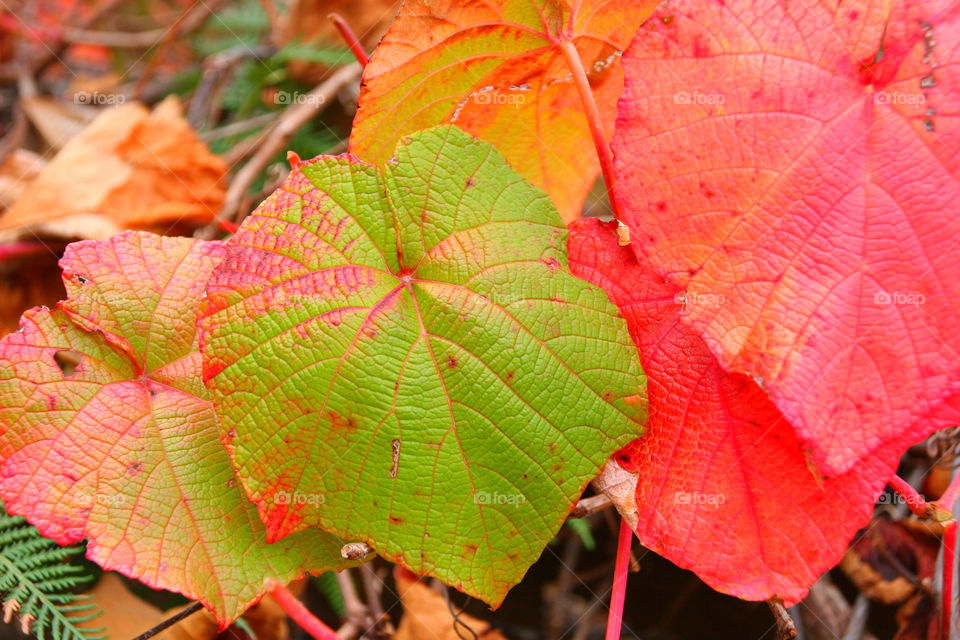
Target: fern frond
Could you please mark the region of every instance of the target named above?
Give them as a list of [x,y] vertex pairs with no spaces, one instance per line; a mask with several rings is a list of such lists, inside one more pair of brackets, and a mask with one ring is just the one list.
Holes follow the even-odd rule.
[[3,605],[3,620],[8,623],[16,613],[24,633],[30,633],[40,640],[102,640],[106,637],[100,629],[80,628],[78,624],[92,619],[102,612],[86,596],[73,594],[75,590],[91,581],[92,576],[81,567],[68,563],[80,550],[78,546],[62,547],[44,537],[21,517],[8,515],[0,502],[0,601]]
[[344,597],[337,581],[336,575],[332,572],[326,572],[313,577],[313,584],[321,594],[332,611],[338,616],[342,618],[346,612],[346,607]]

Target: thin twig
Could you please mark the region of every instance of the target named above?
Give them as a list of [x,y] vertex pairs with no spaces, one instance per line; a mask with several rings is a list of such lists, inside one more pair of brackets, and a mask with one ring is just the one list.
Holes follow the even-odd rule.
[[270,55],[275,51],[274,47],[267,45],[252,47],[240,45],[208,57],[204,62],[201,78],[191,100],[187,115],[187,119],[194,129],[202,128],[207,122],[211,120],[213,99],[218,90],[233,74],[241,62],[249,58],[261,59]]
[[[54,62],[60,60],[60,56],[66,49],[69,43],[65,41],[55,42],[55,46],[46,48],[43,55],[37,59],[31,67],[31,73],[37,76],[43,73],[48,65]],[[95,3],[92,8],[90,14],[80,21],[76,28],[83,29],[92,24],[101,17],[112,11],[123,0],[104,0],[103,2]]]
[[155,51],[136,83],[132,92],[131,98],[135,100],[139,98],[153,73],[165,57],[169,49],[178,38],[198,27],[226,1],[224,0],[194,0],[188,4],[166,31],[160,40]]
[[21,147],[27,132],[27,118],[22,108],[18,104],[13,107],[13,122],[8,132],[0,142],[0,165],[15,151]]
[[369,611],[373,619],[373,624],[378,636],[380,635],[380,628],[384,621],[385,615],[381,600],[382,581],[376,575],[373,570],[371,563],[367,563],[360,566],[360,575]]
[[163,37],[167,30],[166,28],[160,28],[136,32],[123,32],[94,30],[66,27],[62,30],[61,39],[66,42],[87,44],[104,46],[114,48],[149,48],[153,46]]
[[575,518],[583,518],[596,512],[607,508],[612,505],[611,499],[605,494],[600,494],[580,500],[574,507],[568,517]]
[[[359,64],[352,64],[339,69],[325,81],[317,86],[302,98],[285,110],[278,121],[269,131],[257,150],[245,166],[238,171],[228,188],[218,219],[239,223],[243,215],[240,210],[241,203],[250,186],[267,165],[288,143],[296,131],[312,118],[316,116],[317,112],[344,87],[358,79],[361,71]],[[197,236],[206,239],[212,238],[216,234],[217,225],[210,225],[198,231]]]
[[185,609],[175,615],[170,617],[133,639],[135,640],[147,640],[184,619],[204,608],[201,602],[194,602]]
[[793,640],[797,638],[798,632],[793,620],[783,603],[779,598],[773,598],[766,601],[775,619],[777,628],[778,636],[781,640]]
[[199,134],[200,139],[208,142],[245,133],[268,126],[275,122],[279,115],[278,113],[266,113],[243,120],[224,125],[208,131]]
[[870,608],[870,602],[868,597],[861,592],[857,598],[851,611],[850,618],[841,640],[860,640],[863,634],[869,614]]
[[352,579],[351,571],[348,569],[336,574],[337,581],[344,599],[345,607],[345,611],[348,621],[351,620],[360,624],[364,623],[368,616],[368,610],[366,606],[360,599],[358,595]]

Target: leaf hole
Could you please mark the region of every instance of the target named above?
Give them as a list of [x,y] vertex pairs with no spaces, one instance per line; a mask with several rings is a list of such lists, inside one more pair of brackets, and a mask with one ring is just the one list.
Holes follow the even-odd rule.
[[78,352],[70,350],[60,350],[55,352],[53,357],[55,362],[60,369],[65,378],[73,376],[80,365],[84,356]]

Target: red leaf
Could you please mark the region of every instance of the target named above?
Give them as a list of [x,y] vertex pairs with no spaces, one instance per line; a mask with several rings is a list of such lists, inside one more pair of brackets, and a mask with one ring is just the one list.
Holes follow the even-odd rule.
[[654,274],[648,263],[640,264],[629,247],[619,247],[614,227],[585,217],[572,224],[570,240],[570,267],[577,275],[605,289],[626,318],[648,377],[650,410],[649,433],[624,450],[629,470],[639,470],[637,490],[638,536],[642,543],[680,566],[691,569],[713,588],[742,598],[758,600],[777,595],[789,603],[801,600],[820,574],[837,563],[854,533],[869,520],[875,499],[894,470],[881,455],[869,456],[849,471],[829,480],[818,476],[808,465],[795,432],[752,378],[724,372],[701,338],[679,319],[684,300],[680,289]]
[[69,298],[54,310],[35,308],[24,315],[20,330],[0,340],[0,495],[10,513],[26,516],[43,534],[64,545],[88,539],[87,554],[91,560],[158,588],[176,590],[209,606],[224,627],[263,594],[270,580],[286,582],[310,570],[340,569],[346,564],[339,554],[342,541],[318,530],[303,531],[277,544],[266,544],[266,530],[240,487],[219,437],[214,413],[202,380],[195,326],[196,308],[210,274],[225,252],[221,243],[128,232],[105,241],[70,244],[61,263]]
[[945,404],[960,390],[960,214],[960,155],[960,4],[912,1],[827,3],[736,0],[730,2],[681,0],[664,3],[638,34],[624,58],[627,79],[614,141],[622,207],[638,251],[648,252],[654,268],[686,291],[683,321],[703,337],[724,368],[755,377],[803,438],[816,464],[828,475],[843,474],[867,455],[884,451],[889,465],[903,448],[958,418]]

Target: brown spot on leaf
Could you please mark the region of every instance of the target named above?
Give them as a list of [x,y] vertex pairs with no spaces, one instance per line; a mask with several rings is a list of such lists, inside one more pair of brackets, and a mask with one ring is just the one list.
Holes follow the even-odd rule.
[[351,417],[346,417],[341,414],[331,410],[327,412],[327,417],[329,418],[331,426],[335,429],[355,429],[357,426],[357,422],[355,418]]
[[389,519],[391,523],[395,525],[399,525],[403,523],[403,521],[401,518],[394,516],[390,516]]

